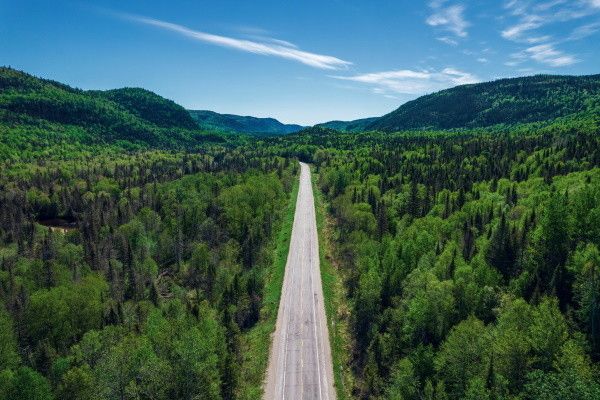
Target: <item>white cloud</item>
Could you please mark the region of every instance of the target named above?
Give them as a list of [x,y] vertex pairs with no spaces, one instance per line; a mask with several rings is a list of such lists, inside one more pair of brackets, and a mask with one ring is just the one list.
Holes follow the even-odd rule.
[[334,70],[346,68],[353,63],[332,56],[313,53],[301,50],[291,43],[269,38],[264,38],[260,41],[234,38],[217,35],[193,30],[184,26],[168,22],[146,17],[126,15],[121,15],[126,19],[174,32],[198,41],[224,47],[246,52],[268,56],[272,56],[291,60],[316,68]]
[[505,2],[505,7],[513,17],[518,17],[516,22],[502,30],[501,34],[503,38],[516,42],[527,43],[541,43],[552,39],[548,36],[532,35],[532,31],[539,29],[551,24],[568,22],[583,18],[600,12],[600,0],[551,0],[547,1],[517,0],[510,0]]
[[412,71],[414,70],[399,70],[370,73],[352,76],[332,76],[337,79],[362,83],[374,86],[373,91],[376,93],[388,95],[395,93],[414,95],[424,94],[454,86],[479,82],[479,78],[472,74],[452,68],[446,68],[440,71],[430,70]]
[[526,43],[530,44],[534,44],[546,42],[552,39],[552,36],[548,35],[543,35],[545,36],[541,36],[529,37],[525,39]]
[[553,44],[543,44],[526,48],[525,50],[511,54],[510,59],[504,64],[511,67],[518,66],[529,60],[532,60],[551,67],[562,67],[572,65],[580,61],[575,56],[568,54],[556,49]]
[[481,63],[488,63],[489,61],[488,59],[484,57],[479,57],[481,58],[477,58],[477,61]]
[[454,46],[458,45],[458,41],[446,36],[442,37],[438,37],[435,39],[446,44]]
[[521,21],[515,25],[509,27],[501,32],[502,37],[509,40],[517,41],[521,39],[524,33],[538,28],[543,25],[543,19],[536,15],[527,15],[522,17]]
[[515,60],[509,60],[504,63],[504,65],[511,67],[515,67],[521,64],[521,61]]
[[538,62],[554,67],[559,67],[568,66],[577,63],[578,61],[574,56],[567,54],[555,49],[552,44],[544,44],[527,48],[525,52],[530,58]]
[[[585,38],[594,34],[600,30],[600,22],[596,22],[576,27],[572,32],[566,40],[571,41],[579,40]],[[600,0],[597,1],[600,3]]]
[[593,15],[600,12],[600,0],[507,0],[504,6],[513,17],[518,18],[501,32],[502,38],[529,46],[518,53],[511,55],[511,59],[506,62],[506,66],[516,66],[530,60],[553,67],[562,67],[571,65],[580,61],[573,55],[568,54],[556,47],[558,44],[582,39],[593,34],[600,29],[600,23],[593,23],[581,26],[573,30],[569,36],[564,37],[540,34],[540,31],[550,25],[556,25],[561,23],[572,22]]
[[466,20],[464,16],[464,6],[459,4],[444,7],[445,1],[434,1],[430,3],[430,6],[435,12],[426,19],[426,23],[431,26],[444,28],[458,37],[464,38],[464,37],[468,36],[467,29],[470,24]]
[[508,0],[507,2],[506,0],[504,7],[509,10],[510,10],[512,15],[518,16],[523,15],[526,13],[529,3],[528,1],[516,0]]

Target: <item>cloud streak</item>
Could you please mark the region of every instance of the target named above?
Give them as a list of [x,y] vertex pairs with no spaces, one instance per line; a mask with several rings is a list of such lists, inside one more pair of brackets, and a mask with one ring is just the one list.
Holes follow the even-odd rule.
[[519,52],[512,54],[510,60],[505,63],[505,65],[512,67],[518,66],[530,59],[543,64],[553,67],[563,67],[572,65],[581,61],[572,55],[568,54],[556,49],[553,44],[541,44],[535,46],[529,47]]
[[127,15],[120,15],[125,19],[151,26],[164,30],[173,32],[192,39],[198,41],[226,48],[234,49],[239,51],[256,54],[281,58],[298,62],[311,67],[329,70],[338,70],[346,68],[353,63],[332,56],[319,54],[301,50],[291,43],[271,38],[262,38],[259,40],[251,40],[235,38],[212,34],[191,29],[182,25],[151,18],[141,16]]
[[[580,26],[574,29],[571,34],[565,41],[574,41],[579,40],[585,38],[594,34],[600,30],[600,22],[592,23]],[[600,3],[600,0],[597,1]]]
[[429,7],[433,9],[433,14],[428,17],[425,22],[430,26],[443,28],[452,33],[457,37],[464,38],[468,36],[467,29],[470,24],[466,20],[464,16],[464,6],[459,4],[447,6],[447,7],[444,6],[445,0],[437,0],[431,2]]
[[600,12],[600,0],[547,0],[543,1],[521,0],[507,0],[504,5],[509,14],[517,19],[512,24],[501,31],[501,36],[505,39],[530,46],[525,48],[521,51],[512,55],[510,60],[504,64],[508,66],[517,66],[528,60],[534,61],[552,67],[565,67],[579,62],[575,55],[568,54],[556,47],[566,42],[579,40],[594,34],[600,29],[600,25],[596,23],[591,23],[577,27],[566,37],[556,37],[541,34],[538,32],[549,25],[576,21]]
[[476,83],[480,81],[475,75],[452,68],[446,68],[440,71],[426,70],[419,71],[411,70],[398,70],[378,72],[349,76],[333,76],[333,78],[367,84],[372,86],[374,93],[389,95],[391,93],[415,95],[419,95],[424,94],[454,86],[465,84]]
[[533,31],[554,23],[565,22],[577,20],[600,12],[600,0],[558,0],[541,2],[526,0],[510,0],[505,3],[504,8],[514,17],[518,17],[516,23],[504,29],[501,33],[502,37],[512,41],[526,43],[537,43],[549,40],[548,36],[535,37],[531,35]]
[[530,58],[541,63],[554,67],[562,67],[572,65],[579,61],[574,56],[567,54],[555,49],[551,44],[544,44],[527,48],[525,52]]
[[524,15],[519,23],[516,24],[507,28],[501,32],[502,37],[506,39],[516,41],[520,40],[526,32],[540,28],[543,24],[544,19],[542,17],[535,15]]

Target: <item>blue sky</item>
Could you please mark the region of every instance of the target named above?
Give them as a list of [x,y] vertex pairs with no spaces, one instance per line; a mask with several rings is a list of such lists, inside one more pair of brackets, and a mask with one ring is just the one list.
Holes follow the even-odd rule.
[[503,0],[463,1],[441,0],[313,0],[291,1],[242,0],[136,1],[61,1],[0,0],[0,65],[6,65],[85,89],[104,89],[128,86],[145,87],[188,108],[246,115],[271,116],[286,122],[309,124],[336,119],[350,119],[381,115],[420,95],[460,84],[540,73],[567,74],[600,74],[600,0]]

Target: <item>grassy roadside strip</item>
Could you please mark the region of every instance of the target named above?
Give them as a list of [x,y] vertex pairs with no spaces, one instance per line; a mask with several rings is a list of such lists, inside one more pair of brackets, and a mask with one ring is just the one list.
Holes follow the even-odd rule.
[[332,262],[332,222],[327,218],[326,203],[317,185],[318,177],[313,168],[312,180],[319,240],[319,250],[321,277],[323,286],[325,308],[327,317],[332,354],[335,386],[338,400],[351,400],[352,374],[349,367],[350,343],[348,320],[349,311],[345,299],[345,291],[341,274]]
[[285,269],[289,248],[299,186],[299,170],[291,193],[287,208],[284,212],[277,236],[271,245],[273,253],[272,259],[266,275],[263,306],[261,310],[261,320],[253,328],[243,335],[241,344],[242,362],[240,381],[240,391],[238,398],[242,400],[254,400],[262,398],[263,392],[263,386],[268,360],[272,334],[275,328]]

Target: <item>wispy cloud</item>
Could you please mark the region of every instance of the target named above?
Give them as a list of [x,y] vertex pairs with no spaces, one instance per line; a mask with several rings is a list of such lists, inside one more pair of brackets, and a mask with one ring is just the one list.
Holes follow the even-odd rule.
[[[452,33],[457,37],[463,38],[468,36],[467,28],[470,24],[466,20],[464,16],[465,7],[461,4],[447,5],[445,0],[433,0],[429,5],[433,12],[426,20],[426,23],[431,26],[440,27]],[[455,44],[449,41],[445,41],[449,44]]]
[[568,54],[556,49],[553,44],[542,44],[530,47],[529,47],[522,51],[512,54],[510,60],[505,63],[505,65],[512,67],[518,66],[528,60],[532,60],[551,67],[563,67],[572,65],[581,61],[572,55]]
[[516,22],[502,30],[501,35],[506,39],[517,42],[528,43],[539,43],[550,40],[550,36],[544,36],[536,35],[533,31],[537,30],[551,24],[577,20],[594,14],[600,12],[600,0],[549,0],[543,1],[521,0],[507,0],[504,6],[510,15],[517,18]]
[[[566,41],[574,41],[579,40],[585,38],[594,34],[600,30],[600,22],[593,23],[582,25],[574,29],[571,34],[567,37]],[[599,4],[600,4],[600,0],[597,0]]]
[[191,29],[182,25],[142,16],[128,15],[120,14],[122,18],[176,33],[198,41],[245,52],[267,56],[277,57],[298,62],[315,68],[333,70],[343,69],[351,65],[352,63],[333,56],[319,54],[301,50],[291,43],[271,38],[259,38],[252,40],[235,38],[217,35]]
[[436,40],[437,40],[444,43],[449,45],[454,46],[458,45],[458,41],[447,36],[442,36],[444,37],[437,37]]
[[555,49],[551,44],[544,44],[527,48],[525,52],[534,60],[552,67],[559,67],[568,66],[577,63],[578,61],[574,56],[567,54]]
[[539,16],[535,15],[525,15],[521,18],[520,22],[507,28],[501,32],[502,37],[509,40],[517,41],[522,39],[524,34],[532,30],[539,28],[543,25],[543,18]]
[[571,65],[579,62],[576,56],[557,48],[559,44],[571,41],[579,40],[591,35],[600,30],[600,23],[585,24],[576,28],[567,36],[551,36],[543,33],[543,29],[549,25],[576,21],[600,12],[600,0],[506,0],[504,6],[510,17],[517,18],[514,22],[501,31],[501,36],[508,40],[528,46],[511,56],[510,60],[504,64],[508,66],[517,66],[528,60],[532,60],[551,67],[562,67]]
[[389,95],[393,93],[416,95],[424,94],[454,86],[479,82],[479,78],[473,74],[452,68],[446,68],[440,71],[428,70],[399,70],[378,72],[349,76],[333,76],[333,78],[349,81],[372,85],[375,93]]

